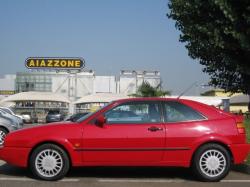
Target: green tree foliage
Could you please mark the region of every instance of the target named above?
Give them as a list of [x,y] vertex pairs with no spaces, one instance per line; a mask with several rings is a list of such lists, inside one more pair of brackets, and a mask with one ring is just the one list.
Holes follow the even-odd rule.
[[174,0],[170,0],[168,5],[170,10],[168,17],[176,21],[176,28],[181,31],[180,41],[185,43],[187,49],[191,58],[199,60],[200,64],[204,65],[203,71],[209,74],[211,78],[210,84],[232,92],[242,92],[250,94],[250,0]]
[[161,90],[161,84],[157,85],[159,86],[154,87],[150,85],[147,81],[143,81],[143,83],[139,86],[137,91],[136,93],[131,95],[131,96],[138,97],[158,97],[168,95],[172,94],[171,93],[170,91],[165,91]]

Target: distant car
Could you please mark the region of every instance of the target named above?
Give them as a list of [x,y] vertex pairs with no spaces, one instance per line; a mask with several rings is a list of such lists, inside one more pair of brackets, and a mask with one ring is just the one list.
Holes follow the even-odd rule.
[[23,119],[23,122],[26,123],[37,123],[38,121],[38,117],[34,114],[31,112],[22,112],[21,115]]
[[12,115],[8,113],[1,109],[0,110],[0,115],[1,117],[5,117],[10,119],[14,122],[12,123],[17,123],[18,126],[20,126],[20,128],[23,127],[23,121],[18,117],[14,115]]
[[18,117],[22,119],[24,118],[20,115],[16,114],[15,114],[13,110],[7,107],[0,107],[0,109],[1,109],[10,114]]
[[89,112],[85,112],[83,113],[77,113],[70,116],[65,119],[65,121],[70,121],[74,122],[78,120],[88,114],[89,114]]
[[7,134],[12,131],[17,130],[22,128],[24,126],[14,117],[16,116],[13,116],[1,110],[0,111],[0,146],[4,143],[4,139],[6,135]]
[[59,110],[50,110],[47,115],[46,118],[46,123],[57,122],[63,121],[65,116],[61,113],[60,112]]
[[17,120],[17,121],[19,125],[19,126],[23,126],[23,120],[22,116],[18,115],[17,115],[10,109],[6,107],[0,107],[0,111],[6,112],[7,114],[12,115],[8,117],[10,117],[16,120]]
[[103,108],[91,114],[86,115],[75,122],[64,122],[30,128],[12,132],[6,136],[4,145],[0,149],[0,159],[17,166],[24,167],[29,167],[35,177],[49,181],[62,179],[68,172],[71,167],[82,166],[158,166],[164,167],[168,166],[189,167],[193,169],[194,173],[200,180],[212,182],[222,180],[228,173],[232,164],[240,164],[244,161],[250,150],[250,146],[246,141],[246,132],[243,122],[243,118],[204,104],[190,100],[169,98],[131,98],[114,101]]

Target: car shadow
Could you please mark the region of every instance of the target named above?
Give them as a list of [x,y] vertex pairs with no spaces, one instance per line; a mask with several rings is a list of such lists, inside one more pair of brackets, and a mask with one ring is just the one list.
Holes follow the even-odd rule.
[[[198,180],[194,176],[190,169],[186,168],[168,167],[79,167],[73,168],[68,173],[67,177],[72,178],[101,178],[106,179],[104,178],[127,179],[165,179],[169,180],[173,179],[193,181]],[[12,166],[8,164],[3,164],[5,165],[0,166],[0,175],[4,175],[10,177],[26,177],[33,178],[32,174],[28,169]]]
[[80,168],[72,168],[68,174],[68,177],[73,177],[104,178],[112,178],[121,179],[128,178],[135,179],[133,178],[140,179],[150,179],[148,178],[154,179],[152,178],[159,179],[173,179],[188,180],[192,181],[197,179],[193,176],[193,174],[190,170],[186,168],[168,167],[84,167]]

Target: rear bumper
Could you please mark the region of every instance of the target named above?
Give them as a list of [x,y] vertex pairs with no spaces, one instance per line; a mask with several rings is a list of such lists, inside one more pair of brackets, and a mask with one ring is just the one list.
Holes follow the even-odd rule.
[[32,148],[28,148],[10,147],[0,147],[0,160],[3,160],[8,163],[12,165],[18,166],[21,167],[27,167],[28,163],[27,165],[29,153],[31,149]]
[[234,163],[234,164],[238,164],[243,163],[250,152],[250,144],[234,144],[230,145],[231,150],[233,155]]

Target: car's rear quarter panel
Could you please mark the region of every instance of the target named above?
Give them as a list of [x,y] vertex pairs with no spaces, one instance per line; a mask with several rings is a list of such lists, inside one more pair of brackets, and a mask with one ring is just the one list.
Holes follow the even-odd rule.
[[165,152],[163,160],[169,165],[186,166],[186,167],[190,166],[191,159],[194,153],[198,147],[206,143],[215,142],[223,144],[227,146],[231,144],[239,141],[238,135],[236,130],[231,127],[234,119],[227,118],[219,120],[206,120],[198,122],[188,122],[178,123],[166,124],[166,147],[171,149]]
[[195,102],[191,101],[183,100],[181,102],[191,107],[206,117],[207,119],[200,121],[181,122],[175,123],[166,123],[166,147],[171,149],[164,153],[163,161],[166,165],[179,166],[184,166],[189,167],[191,163],[192,157],[197,149],[202,145],[209,143],[219,143],[225,146],[232,152],[231,145],[236,144],[240,144],[245,143],[245,135],[239,135],[236,126],[236,122],[234,117],[230,115],[216,109],[210,106]]

